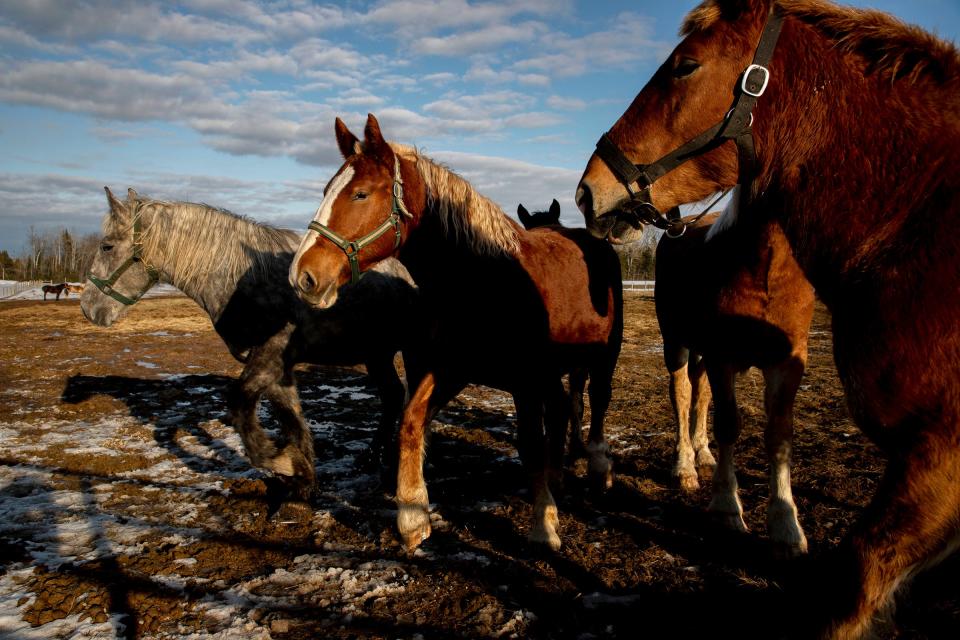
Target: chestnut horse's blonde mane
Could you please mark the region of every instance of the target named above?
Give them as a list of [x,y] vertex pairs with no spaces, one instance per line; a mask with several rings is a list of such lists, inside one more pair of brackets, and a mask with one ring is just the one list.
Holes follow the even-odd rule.
[[[783,15],[797,19],[822,32],[824,36],[834,41],[838,50],[862,56],[866,62],[868,71],[889,75],[893,81],[904,77],[913,82],[925,77],[940,83],[956,78],[960,69],[960,56],[955,46],[915,26],[907,24],[884,12],[838,5],[824,0],[775,0]],[[707,29],[721,18],[728,8],[732,10],[745,5],[744,0],[707,0],[687,15],[681,29],[682,36]]]
[[482,255],[516,255],[519,251],[519,226],[508,217],[496,203],[477,192],[468,181],[446,167],[423,155],[414,147],[391,143],[391,148],[403,159],[412,160],[425,186],[427,202],[426,210],[438,216],[445,233],[458,240],[464,241],[471,250]]
[[283,253],[294,254],[299,240],[298,234],[259,223],[242,216],[204,204],[184,202],[170,202],[139,197],[135,202],[127,202],[128,208],[135,205],[144,222],[143,251],[146,260],[164,264],[169,271],[174,285],[181,289],[200,286],[212,276],[222,279],[224,287],[232,286],[250,270],[260,274],[265,270],[268,256]]

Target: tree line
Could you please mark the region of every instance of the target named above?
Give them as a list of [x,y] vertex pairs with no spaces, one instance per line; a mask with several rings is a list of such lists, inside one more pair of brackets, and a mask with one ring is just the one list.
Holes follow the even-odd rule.
[[11,256],[7,250],[0,251],[0,280],[40,280],[58,282],[78,282],[85,279],[88,270],[99,248],[100,236],[96,234],[77,236],[66,229],[39,231],[30,226],[26,247],[17,255]]
[[[76,282],[84,280],[99,248],[100,237],[96,234],[75,235],[65,228],[40,232],[31,227],[28,233],[28,243],[19,255],[12,256],[5,250],[0,251],[0,280],[41,280],[59,282],[67,281]],[[654,280],[655,250],[659,233],[645,233],[640,241],[615,247],[620,260],[624,280]]]
[[614,246],[620,260],[623,280],[655,280],[655,261],[656,245],[663,233],[649,225],[639,241],[627,244]]

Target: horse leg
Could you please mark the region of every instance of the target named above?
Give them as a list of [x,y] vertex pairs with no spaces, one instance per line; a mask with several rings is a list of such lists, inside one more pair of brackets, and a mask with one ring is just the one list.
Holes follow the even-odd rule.
[[558,377],[545,396],[544,411],[544,425],[546,432],[548,449],[547,468],[547,480],[555,490],[561,491],[563,486],[563,461],[566,444],[568,427],[571,421],[571,407],[570,398],[564,388],[562,379]]
[[592,368],[590,372],[589,396],[591,404],[591,424],[589,432],[587,448],[588,456],[588,478],[590,486],[599,491],[604,491],[612,487],[613,483],[612,461],[609,456],[609,447],[605,439],[604,430],[604,420],[612,395],[612,380],[614,368],[616,364],[616,356],[610,361],[605,361],[601,364]]
[[314,462],[315,458],[313,436],[303,417],[292,366],[287,366],[279,381],[271,385],[266,392],[266,396],[271,403],[286,441],[284,449],[270,461],[271,468],[276,472],[293,478],[297,488],[297,492],[303,500],[308,500],[316,482]]
[[[279,475],[298,478],[306,473],[308,479],[301,483],[311,487],[314,474],[312,450],[312,438],[307,427],[303,424],[298,402],[289,407],[286,422],[281,417],[281,428],[289,428],[298,438],[293,442],[289,442],[279,454],[275,445],[264,432],[257,416],[257,409],[261,397],[285,378],[282,351],[286,341],[284,334],[279,334],[262,346],[252,349],[229,402],[231,421],[240,434],[245,450],[253,465],[270,470]],[[275,391],[273,395],[280,396],[279,415],[284,413],[284,393],[296,393],[292,371],[284,385],[288,388],[287,392]],[[301,449],[306,447],[309,440],[310,456],[305,455]],[[289,411],[295,412],[291,418]]]
[[531,527],[528,540],[534,543],[544,544],[555,551],[560,550],[561,542],[558,534],[559,522],[557,507],[549,488],[547,465],[548,454],[544,433],[544,395],[537,393],[523,393],[513,395],[517,411],[518,435],[518,451],[529,481],[534,503]]
[[583,442],[582,428],[584,409],[583,397],[586,386],[588,371],[584,369],[577,369],[569,373],[570,424],[569,443],[567,458],[569,464],[581,458],[586,458],[588,454]]
[[664,359],[670,374],[669,393],[674,415],[677,435],[675,451],[676,459],[672,474],[683,491],[696,491],[699,487],[694,450],[690,435],[690,412],[692,393],[688,368],[690,353],[688,349],[673,344],[664,338]]
[[399,434],[399,455],[396,498],[398,507],[397,526],[403,542],[408,549],[414,549],[431,534],[427,488],[423,476],[423,463],[425,455],[425,430],[434,414],[462,389],[463,385],[439,378],[432,372],[427,372],[421,379],[403,412]]
[[770,468],[770,492],[767,515],[768,533],[773,543],[775,556],[788,558],[807,552],[807,541],[797,516],[797,509],[792,496],[790,473],[793,431],[793,405],[804,369],[804,362],[798,358],[791,358],[781,363],[763,370],[765,381],[765,406],[768,420],[765,435],[766,447]]
[[[376,433],[365,461],[365,466],[383,468],[393,465],[386,462],[391,459],[395,460],[396,427],[403,411],[406,389],[395,368],[393,354],[383,353],[380,357],[372,358],[366,363],[368,374],[377,387],[381,402],[381,413]],[[390,455],[385,454],[389,451]]]
[[714,457],[709,448],[709,439],[707,427],[711,391],[707,377],[705,364],[702,357],[697,356],[688,364],[688,374],[691,385],[691,411],[689,420],[693,426],[691,436],[695,456],[696,468],[699,478],[706,481],[712,479],[716,464]]
[[[890,431],[910,434],[888,450],[892,455],[874,498],[830,562],[835,574],[815,596],[821,599],[814,610],[827,612],[828,620],[819,630],[823,637],[835,640],[849,640],[862,637],[869,627],[873,616],[886,605],[897,588],[922,570],[943,560],[960,546],[960,483],[957,478],[960,467],[960,416],[941,416],[933,423],[924,425],[924,432],[916,433],[916,425],[891,426]],[[824,584],[821,576],[817,584]]]
[[713,489],[712,498],[708,509],[725,526],[733,530],[744,532],[748,530],[743,518],[742,504],[739,498],[734,459],[735,445],[741,429],[741,417],[738,410],[735,389],[735,368],[722,364],[718,366],[707,361],[707,372],[714,397],[714,433],[719,449],[719,462],[713,478]]

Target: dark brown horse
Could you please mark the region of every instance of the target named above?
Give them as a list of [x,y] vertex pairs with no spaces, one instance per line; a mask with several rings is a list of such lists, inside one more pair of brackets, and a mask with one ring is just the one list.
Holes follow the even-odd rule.
[[[583,175],[576,200],[597,234],[613,232],[605,216],[617,212],[641,212],[647,218],[741,182],[738,205],[718,225],[774,218],[780,222],[799,264],[832,313],[835,359],[853,417],[866,434],[885,451],[889,461],[876,495],[833,556],[802,614],[809,635],[851,639],[865,634],[873,616],[912,575],[950,554],[960,543],[960,240],[960,62],[956,47],[880,12],[847,8],[812,0],[707,0],[688,16],[682,31],[685,37],[598,146]],[[626,160],[620,163],[610,149],[618,147]],[[635,163],[652,163],[630,171]]]
[[[793,429],[793,403],[806,365],[808,333],[813,311],[814,293],[794,259],[780,226],[773,222],[708,241],[707,235],[720,213],[713,213],[688,226],[685,234],[675,239],[664,234],[657,245],[655,297],[657,317],[664,343],[664,361],[670,373],[670,395],[677,424],[677,461],[673,472],[684,490],[698,489],[698,471],[713,476],[711,510],[727,527],[746,532],[734,465],[734,450],[741,426],[735,389],[735,374],[752,366],[762,369],[765,381],[766,443],[770,467],[770,495],[768,507],[768,530],[776,555],[791,556],[807,551],[807,542],[798,519],[789,480]],[[714,473],[714,459],[709,449],[706,425],[711,389],[714,400],[714,431],[719,447],[719,465]]]
[[42,288],[43,296],[45,301],[47,298],[47,294],[55,294],[58,301],[61,294],[68,296],[69,292],[68,285],[64,283],[53,285],[43,285]]
[[[471,381],[513,393],[517,411],[519,453],[532,483],[534,515],[529,538],[555,549],[560,546],[558,513],[547,482],[560,471],[568,409],[560,377],[576,368],[588,369],[595,389],[592,421],[601,424],[610,398],[611,381],[622,338],[622,298],[619,262],[611,248],[581,229],[555,229],[526,232],[460,177],[410,148],[386,143],[375,118],[370,115],[362,143],[337,119],[335,134],[345,162],[326,188],[324,200],[291,265],[290,276],[304,300],[321,308],[335,303],[340,287],[354,279],[371,264],[396,253],[418,284],[427,319],[417,347],[404,352],[405,361],[425,372],[405,410],[401,425],[397,497],[399,530],[407,547],[415,547],[430,534],[427,489],[423,478],[424,430],[433,414]],[[602,439],[590,441],[590,475],[607,484],[611,466],[601,429],[590,429]],[[383,317],[385,330],[397,319]]]
[[[588,376],[588,371],[579,369],[569,373],[568,389],[571,407],[568,459],[573,460],[588,457],[588,453],[583,443],[582,434],[582,422],[584,410],[583,396]],[[558,200],[554,199],[547,211],[537,211],[530,213],[522,204],[518,205],[517,213],[520,221],[528,232],[539,228],[560,226],[560,206]]]

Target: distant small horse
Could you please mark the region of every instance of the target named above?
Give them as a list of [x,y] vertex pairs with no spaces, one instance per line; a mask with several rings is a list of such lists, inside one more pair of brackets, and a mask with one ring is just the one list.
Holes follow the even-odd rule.
[[[131,188],[124,204],[106,189],[109,210],[104,219],[104,237],[90,271],[91,286],[86,287],[80,302],[84,315],[97,325],[110,326],[157,281],[171,283],[204,308],[232,355],[245,366],[228,401],[231,422],[238,431],[251,462],[291,480],[300,497],[308,497],[315,479],[312,435],[303,420],[292,368],[298,363],[349,365],[364,363],[381,396],[382,412],[379,427],[370,452],[371,460],[380,461],[382,449],[391,442],[406,393],[392,362],[405,332],[403,321],[415,316],[416,293],[404,268],[395,261],[387,262],[356,285],[345,289],[340,303],[327,310],[315,310],[300,302],[287,280],[287,271],[298,240],[294,233],[261,224],[203,204],[158,201],[138,196]],[[287,443],[280,450],[263,431],[256,413],[261,396],[269,398]],[[383,324],[382,317],[392,318],[388,327]]]
[[[399,532],[408,548],[415,547],[430,534],[429,501],[423,474],[424,430],[432,416],[471,381],[512,393],[517,411],[519,453],[530,479],[535,506],[529,540],[560,548],[558,512],[547,482],[559,475],[569,408],[562,386],[562,375],[578,368],[588,368],[595,391],[591,420],[601,425],[609,402],[612,377],[622,340],[622,287],[619,262],[611,247],[582,229],[544,229],[527,233],[463,179],[410,148],[385,142],[376,119],[369,115],[362,143],[337,119],[337,141],[345,162],[329,183],[322,204],[291,265],[290,276],[304,299],[321,309],[336,302],[340,288],[370,264],[396,253],[419,285],[427,322],[421,328],[419,345],[412,353],[425,374],[404,411],[400,432],[400,451],[397,493]],[[600,428],[591,428],[590,461],[590,476],[605,484],[611,482],[608,449]]]
[[601,141],[588,163],[577,192],[577,203],[597,235],[615,233],[607,217],[661,219],[661,213],[739,184],[736,204],[717,223],[733,232],[771,218],[779,222],[799,264],[832,314],[834,358],[854,420],[889,458],[875,497],[820,573],[814,576],[795,620],[803,637],[856,638],[868,633],[872,618],[913,575],[948,556],[960,546],[960,229],[960,53],[955,46],[880,12],[839,6],[820,0],[706,0],[686,17],[683,40]]
[[[569,375],[569,392],[571,404],[570,432],[569,437],[568,458],[574,460],[589,456],[582,438],[582,424],[584,409],[583,397],[589,373],[583,369],[572,371]],[[560,227],[560,203],[554,198],[548,210],[530,213],[522,204],[518,204],[517,215],[525,229],[529,231],[539,228]]]
[[66,283],[66,291],[70,293],[82,294],[86,285],[80,284],[76,284]]
[[47,294],[56,294],[56,300],[58,300],[62,292],[64,296],[69,296],[69,289],[67,283],[62,283],[54,285],[43,285],[42,290],[45,301],[47,298]]
[[[664,343],[664,360],[670,375],[670,396],[677,425],[677,461],[673,472],[684,490],[698,489],[698,471],[713,477],[710,511],[722,517],[723,523],[734,530],[746,531],[734,465],[734,448],[741,426],[735,390],[735,374],[754,365],[764,372],[767,422],[765,431],[770,468],[770,491],[767,528],[777,556],[791,556],[807,551],[807,541],[798,520],[790,484],[790,465],[793,429],[793,403],[805,368],[809,327],[812,318],[814,293],[802,273],[778,224],[770,223],[744,233],[742,239],[726,234],[706,243],[707,235],[720,214],[713,212],[688,228],[683,237],[662,236],[657,246],[655,300],[657,317]],[[714,430],[719,446],[719,467],[714,474],[714,459],[708,447],[707,417],[712,388],[714,400]]]

